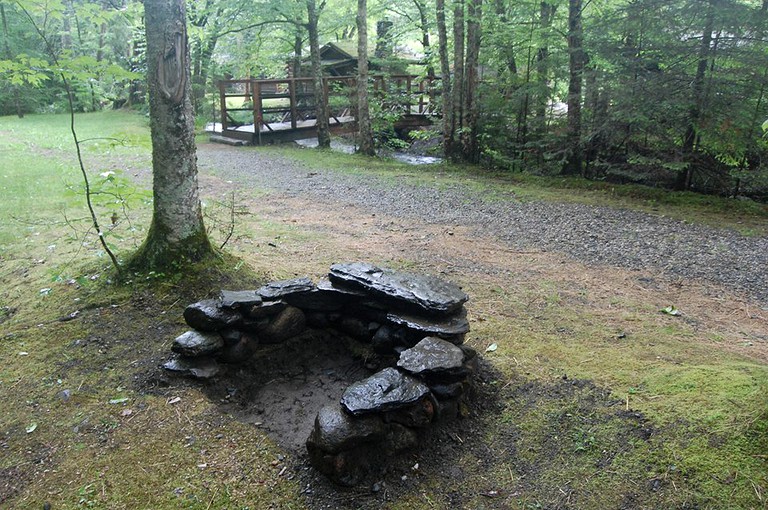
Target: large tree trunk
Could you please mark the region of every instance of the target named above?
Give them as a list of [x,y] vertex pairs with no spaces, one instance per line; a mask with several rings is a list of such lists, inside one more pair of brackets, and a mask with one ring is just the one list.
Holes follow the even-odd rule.
[[429,99],[430,107],[434,106],[435,97],[434,88],[434,84],[436,75],[432,57],[433,57],[429,31],[430,25],[427,13],[427,8],[423,0],[414,0],[414,4],[419,12],[419,23],[422,36],[421,42],[426,60],[426,64],[427,90]]
[[450,144],[446,149],[446,157],[453,160],[457,159],[461,149],[459,144],[456,141],[456,134],[464,123],[463,114],[464,73],[465,33],[464,8],[464,0],[454,0],[454,25],[453,29],[454,39],[454,77],[452,90],[451,111],[451,125],[447,127],[449,131]]
[[481,41],[481,28],[482,0],[469,0],[467,12],[467,30],[466,59],[463,84],[464,93],[463,116],[464,121],[461,127],[462,156],[465,161],[476,163],[480,161],[480,150],[478,140],[479,117],[477,95],[478,71],[480,45]]
[[581,142],[581,108],[584,61],[582,25],[582,0],[569,0],[568,40],[569,60],[569,83],[567,101],[567,138],[566,142],[567,150],[566,159],[561,173],[574,175],[581,174],[583,160]]
[[550,33],[556,9],[556,5],[546,2],[540,2],[540,25],[543,35],[543,42],[538,48],[536,54],[536,73],[538,81],[538,89],[536,97],[536,102],[535,115],[536,119],[535,128],[539,134],[545,134],[547,131],[547,120],[546,115],[550,97],[549,74],[549,41]]
[[359,146],[358,151],[363,154],[369,156],[374,156],[375,152],[368,97],[368,60],[367,55],[368,51],[367,30],[367,0],[358,0],[357,22],[358,40],[358,68],[357,87],[358,107],[357,116],[359,139]]
[[328,106],[324,91],[323,73],[321,64],[318,28],[318,14],[315,0],[307,0],[308,23],[307,26],[310,45],[312,75],[314,87],[314,94],[316,105],[316,122],[318,142],[318,148],[330,148],[330,138]]
[[192,112],[188,44],[185,19],[185,0],[154,0],[145,2],[145,15],[151,136],[152,140],[154,208],[152,221],[147,238],[133,259],[131,266],[155,270],[178,268],[178,263],[203,259],[213,252],[203,224],[198,188],[193,116]]
[[699,49],[699,59],[695,76],[692,85],[692,97],[686,130],[683,138],[682,151],[688,162],[686,170],[680,174],[677,185],[679,189],[686,190],[690,188],[694,162],[692,156],[694,152],[698,133],[698,126],[704,105],[704,87],[706,75],[706,71],[709,66],[712,38],[712,34],[714,27],[714,11],[713,0],[709,0],[708,3],[705,24]]
[[[0,2],[0,16],[3,26],[4,44],[3,51],[5,60],[13,60],[13,55],[9,43],[9,32],[6,14],[3,2]],[[18,85],[9,85],[11,89],[17,116],[20,118],[24,118],[24,112],[23,110]]]
[[453,139],[452,90],[452,83],[448,51],[447,32],[445,12],[445,0],[436,0],[436,17],[438,36],[438,46],[441,71],[442,89],[443,136],[443,146],[446,157],[453,152]]

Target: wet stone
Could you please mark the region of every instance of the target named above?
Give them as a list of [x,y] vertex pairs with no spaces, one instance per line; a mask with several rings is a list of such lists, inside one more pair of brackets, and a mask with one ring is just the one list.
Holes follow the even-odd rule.
[[454,372],[462,368],[465,356],[463,351],[458,347],[444,340],[434,337],[427,337],[413,347],[402,352],[398,361],[397,366],[414,375]]
[[276,315],[285,309],[287,305],[285,302],[278,300],[274,301],[269,301],[261,302],[260,304],[252,306],[248,311],[248,316],[257,319],[268,317]]
[[364,289],[375,295],[393,300],[403,305],[428,314],[439,315],[447,315],[459,310],[464,302],[468,301],[468,296],[455,284],[432,276],[410,274],[387,269],[382,269],[367,263],[355,262],[357,263],[335,264],[331,267],[329,277],[332,282],[342,285],[350,285]]
[[292,294],[307,292],[315,289],[315,286],[308,277],[271,282],[260,288],[256,291],[264,301],[271,301],[281,299]]
[[336,453],[356,447],[364,443],[378,440],[384,438],[385,428],[380,416],[352,417],[337,405],[327,405],[320,410],[316,418],[314,428],[306,443],[309,449],[317,449],[327,453]]
[[210,333],[195,331],[187,331],[175,339],[172,345],[171,350],[183,356],[190,357],[197,357],[211,355],[221,350],[224,345],[224,341],[219,333]]
[[253,290],[234,291],[226,290],[221,290],[220,297],[221,307],[230,309],[237,308],[245,309],[262,303],[261,297]]
[[341,403],[348,411],[354,415],[398,409],[414,403],[422,399],[429,394],[429,388],[414,378],[403,374],[393,368],[387,368],[370,377],[352,384],[345,391],[341,399]]
[[241,314],[236,311],[227,309],[222,309],[219,305],[219,300],[213,299],[200,301],[187,306],[183,314],[186,323],[192,328],[203,331],[217,331],[237,324],[242,318]]
[[259,342],[254,337],[247,335],[243,335],[236,344],[230,345],[225,347],[217,358],[220,362],[237,364],[238,363],[243,363],[249,360],[255,353]]
[[413,315],[399,314],[391,313],[387,314],[387,321],[395,325],[403,326],[416,333],[426,336],[435,336],[443,338],[452,338],[469,333],[470,326],[466,317],[466,313],[463,309],[459,314],[451,317],[435,319]]
[[284,341],[303,332],[306,325],[306,318],[304,312],[297,308],[289,306],[281,312],[268,324],[259,331],[259,337],[262,343],[279,343]]
[[163,364],[163,369],[173,372],[194,377],[200,379],[209,379],[217,375],[220,371],[219,365],[212,359],[204,357],[205,358],[174,358]]

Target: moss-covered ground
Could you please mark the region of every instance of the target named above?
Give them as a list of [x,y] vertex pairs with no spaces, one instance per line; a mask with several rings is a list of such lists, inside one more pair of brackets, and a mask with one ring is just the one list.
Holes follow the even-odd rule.
[[[768,508],[768,311],[745,298],[696,282],[673,282],[648,272],[586,267],[553,254],[511,252],[491,239],[478,239],[454,226],[449,236],[439,227],[367,214],[250,190],[239,193],[236,229],[221,258],[202,267],[180,268],[178,274],[135,274],[118,283],[88,224],[65,116],[0,118],[0,424],[0,508],[29,509],[128,508],[166,509],[363,508],[628,508]],[[250,287],[271,278],[322,274],[332,261],[357,259],[440,274],[461,283],[472,297],[469,307],[472,329],[468,341],[486,360],[475,403],[466,420],[436,433],[384,480],[383,490],[336,490],[307,475],[298,453],[283,451],[264,431],[229,414],[202,384],[165,377],[158,367],[176,334],[183,330],[182,307],[226,287]],[[349,156],[274,148],[266,150],[332,171],[365,171],[450,183],[452,179],[498,195],[498,199],[572,200],[634,208],[759,235],[766,233],[765,206],[640,188],[518,176],[480,175],[474,170],[445,166],[416,169]],[[152,205],[142,176],[150,162],[146,118],[129,113],[109,112],[79,117],[81,138],[100,138],[84,144],[86,162],[98,192],[97,208],[108,228],[107,239],[123,258],[142,241]],[[227,209],[208,211],[214,242],[227,236]],[[203,191],[209,202],[224,201],[215,177],[206,178]],[[367,229],[389,225],[386,240],[369,236]],[[671,303],[685,312],[679,317],[658,312]]]

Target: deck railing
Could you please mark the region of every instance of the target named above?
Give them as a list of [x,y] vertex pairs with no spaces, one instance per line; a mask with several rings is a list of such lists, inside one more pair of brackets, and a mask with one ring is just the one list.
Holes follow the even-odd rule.
[[[264,130],[273,131],[271,124],[290,123],[290,128],[295,130],[304,121],[314,119],[316,110],[313,79],[309,78],[259,79],[219,80],[222,134],[235,127],[252,122],[256,136]],[[378,98],[381,107],[403,115],[433,115],[437,113],[435,98],[439,95],[439,80],[410,75],[376,75],[371,77],[374,98]],[[325,77],[323,81],[323,99],[329,107],[330,121],[339,124],[356,120],[356,90],[357,78],[353,76]],[[249,112],[245,117],[238,112]]]

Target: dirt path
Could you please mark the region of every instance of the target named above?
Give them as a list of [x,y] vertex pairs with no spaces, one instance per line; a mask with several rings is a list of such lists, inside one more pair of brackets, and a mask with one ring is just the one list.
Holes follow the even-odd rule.
[[[746,238],[735,233],[687,224],[632,211],[554,203],[485,202],[469,189],[406,186],[397,188],[377,180],[307,169],[295,162],[255,151],[205,144],[199,149],[203,192],[222,197],[234,189],[246,194],[250,186],[271,191],[246,202],[252,216],[308,233],[308,237],[293,245],[280,239],[253,241],[261,246],[245,243],[239,256],[278,260],[284,276],[307,274],[322,275],[330,263],[354,258],[415,267],[422,271],[440,273],[468,287],[473,296],[472,311],[481,321],[484,314],[499,313],[498,305],[486,290],[496,288],[531,295],[531,307],[549,298],[536,290],[545,284],[557,289],[558,297],[596,314],[608,330],[627,328],[617,315],[622,303],[644,303],[653,311],[672,304],[684,311],[684,320],[694,331],[705,332],[698,341],[715,343],[717,347],[768,362],[768,304],[758,297],[768,297],[768,238]],[[686,265],[673,264],[685,259]]]
[[475,235],[493,239],[515,251],[538,251],[561,254],[590,266],[617,266],[633,270],[644,269],[662,273],[669,278],[695,279],[719,284],[726,288],[758,299],[764,306],[768,306],[768,238],[743,236],[733,231],[710,228],[634,211],[576,204],[541,202],[520,202],[511,197],[507,200],[489,199],[467,186],[412,184],[403,176],[394,183],[363,175],[347,175],[336,172],[308,169],[299,163],[262,152],[208,144],[199,148],[201,173],[215,169],[217,176],[242,186],[254,186],[333,208],[358,207],[366,211],[448,228],[467,227]]

